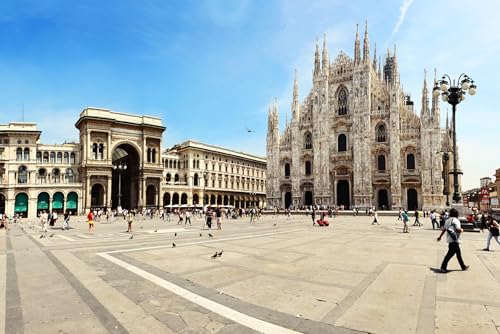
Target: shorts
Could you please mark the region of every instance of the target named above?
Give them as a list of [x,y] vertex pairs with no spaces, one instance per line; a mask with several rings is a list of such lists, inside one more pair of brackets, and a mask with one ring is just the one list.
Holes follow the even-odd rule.
[[90,225],[94,225],[94,221],[88,221],[89,226]]

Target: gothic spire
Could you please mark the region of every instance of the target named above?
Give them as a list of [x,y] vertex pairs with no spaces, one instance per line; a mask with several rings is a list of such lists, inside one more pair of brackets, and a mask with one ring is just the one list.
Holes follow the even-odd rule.
[[376,47],[376,41],[374,44],[374,50],[373,63],[373,67],[376,72],[377,70],[377,62]]
[[359,37],[358,24],[356,26],[355,49],[354,52],[354,64],[356,65],[360,63],[360,41]]
[[427,72],[425,68],[424,71],[424,79],[422,93],[422,101],[421,112],[422,120],[428,121],[428,120],[430,116],[429,109],[429,104],[428,91],[426,77]]
[[394,44],[393,64],[393,69],[392,67],[393,73],[393,80],[396,84],[396,79],[399,83],[399,74],[397,62],[397,51],[396,44]]
[[327,75],[329,71],[329,59],[327,47],[326,37],[326,33],[324,33],[323,49],[322,54],[322,68],[323,74],[325,74]]
[[297,70],[295,69],[294,81],[293,90],[292,110],[292,122],[299,119],[300,108],[299,97],[299,90],[297,76]]
[[363,63],[365,64],[369,64],[370,60],[369,49],[369,45],[368,30],[367,19],[365,22],[365,33],[364,37],[363,54]]
[[[436,127],[440,127],[440,117],[439,98],[439,94],[438,96],[434,96],[434,94],[432,94],[432,115]],[[434,71],[434,87],[437,85],[436,70],[435,68]]]
[[317,77],[320,73],[321,69],[320,68],[320,60],[319,47],[318,40],[316,40],[315,60],[314,71],[314,77]]
[[381,67],[382,62],[381,60],[381,56],[379,56],[378,68],[378,72],[379,80],[382,80],[383,79]]

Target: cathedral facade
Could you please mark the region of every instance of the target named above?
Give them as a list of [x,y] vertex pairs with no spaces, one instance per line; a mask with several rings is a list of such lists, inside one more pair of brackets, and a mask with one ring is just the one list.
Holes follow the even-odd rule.
[[267,205],[282,208],[312,205],[351,207],[376,207],[380,209],[426,209],[444,207],[446,203],[445,193],[450,190],[447,173],[452,156],[448,123],[444,129],[440,126],[440,111],[438,98],[432,96],[428,89],[425,76],[422,91],[422,107],[418,116],[408,94],[403,91],[400,80],[396,47],[392,53],[388,50],[383,62],[376,55],[376,45],[371,59],[368,31],[366,26],[362,49],[358,31],[355,38],[353,59],[343,52],[330,62],[325,38],[321,55],[318,43],[315,50],[312,88],[303,101],[299,101],[299,89],[296,77],[294,81],[290,123],[287,116],[284,132],[280,131],[277,103],[269,107],[267,141]]

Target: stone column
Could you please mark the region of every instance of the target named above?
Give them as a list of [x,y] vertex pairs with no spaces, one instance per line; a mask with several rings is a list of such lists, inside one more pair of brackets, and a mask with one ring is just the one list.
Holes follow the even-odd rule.
[[112,198],[112,176],[109,176],[107,180],[107,184],[106,195],[105,206],[106,204],[107,208],[111,208],[112,202],[111,204]]

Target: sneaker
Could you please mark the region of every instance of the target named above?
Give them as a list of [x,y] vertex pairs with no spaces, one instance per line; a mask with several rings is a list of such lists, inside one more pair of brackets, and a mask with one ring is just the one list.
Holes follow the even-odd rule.
[[471,266],[467,265],[463,268],[462,269],[463,271],[467,271],[470,267]]
[[485,249],[482,250],[484,251],[489,251],[489,248],[485,248]]

